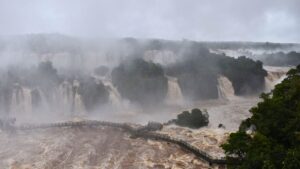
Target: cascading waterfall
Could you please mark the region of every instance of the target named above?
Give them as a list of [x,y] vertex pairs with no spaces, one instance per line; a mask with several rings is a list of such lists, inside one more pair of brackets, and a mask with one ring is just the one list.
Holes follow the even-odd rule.
[[27,113],[31,113],[32,111],[32,101],[31,90],[27,88],[23,88],[22,86],[23,96],[23,102],[22,100],[23,104],[23,107],[25,112]]
[[49,111],[53,114],[77,115],[81,115],[86,113],[85,107],[83,103],[81,95],[78,92],[79,82],[74,80],[73,85],[66,81],[60,85],[56,88],[54,88],[49,91],[42,90],[38,88],[32,89],[27,88],[22,86],[17,83],[14,86],[12,92],[9,106],[10,108],[10,116],[14,117],[27,114],[31,114],[32,115],[36,113],[43,114],[41,111]]
[[114,105],[120,105],[122,101],[121,96],[117,89],[112,83],[111,81],[106,79],[102,79],[103,84],[108,87],[109,95],[109,99],[111,104]]
[[275,85],[281,82],[286,77],[286,73],[293,67],[284,67],[268,66],[264,66],[264,69],[267,70],[268,75],[265,78],[265,92],[270,92],[273,88],[274,90]]
[[49,104],[48,100],[44,92],[42,91],[44,90],[38,89],[36,90],[38,91],[40,98],[40,104],[38,108],[42,108],[48,110],[49,110],[50,105]]
[[223,76],[219,76],[218,81],[218,91],[219,99],[227,99],[225,100],[233,98],[235,95],[234,89],[231,82],[227,77]]
[[10,105],[10,110],[13,115],[16,115],[21,113],[24,114],[26,113],[27,114],[32,112],[32,103],[31,90],[27,88],[22,87],[18,84],[16,83],[12,92],[11,104]]
[[78,81],[76,80],[74,80],[73,85],[73,97],[74,95],[73,99],[74,101],[73,108],[73,112],[76,114],[85,114],[86,112],[81,96],[78,92],[79,87],[80,85]]
[[275,86],[277,84],[281,82],[286,76],[285,74],[287,73],[282,71],[279,72],[270,71],[266,72],[269,74],[265,77],[265,90],[266,92],[270,92]]
[[72,86],[68,81],[64,81],[60,86],[59,90],[59,94],[61,97],[61,106],[60,106],[62,111],[65,113],[67,113],[71,111],[72,110],[73,96]]
[[178,79],[174,77],[167,76],[168,80],[168,90],[166,100],[167,103],[181,103],[183,101],[183,97],[181,89],[178,83]]

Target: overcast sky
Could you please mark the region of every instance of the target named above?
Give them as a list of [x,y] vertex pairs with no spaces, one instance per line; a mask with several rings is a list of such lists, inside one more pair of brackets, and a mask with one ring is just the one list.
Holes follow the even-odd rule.
[[0,0],[0,35],[6,35],[36,33],[60,33],[79,36],[98,37],[126,37],[130,36],[142,38],[188,39],[197,40],[224,41],[235,41],[239,40],[246,41],[300,42],[300,0],[106,0],[108,1],[100,0]]

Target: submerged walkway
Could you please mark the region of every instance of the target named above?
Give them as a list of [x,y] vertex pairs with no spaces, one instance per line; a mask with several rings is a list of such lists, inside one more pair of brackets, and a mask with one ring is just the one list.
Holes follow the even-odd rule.
[[210,155],[189,143],[181,139],[174,138],[169,136],[165,134],[161,134],[154,131],[155,130],[160,130],[154,127],[153,129],[151,125],[141,126],[136,125],[127,123],[116,123],[104,121],[88,120],[84,121],[81,121],[75,122],[71,121],[67,122],[63,122],[44,124],[30,124],[15,126],[14,129],[17,130],[24,130],[45,129],[49,128],[72,127],[81,127],[85,126],[89,127],[106,126],[110,127],[119,128],[126,132],[130,133],[133,137],[138,137],[142,138],[149,139],[164,141],[175,144],[186,150],[187,150],[203,160],[207,162],[211,165],[215,164],[219,165],[223,165],[227,164],[225,158],[216,158]]

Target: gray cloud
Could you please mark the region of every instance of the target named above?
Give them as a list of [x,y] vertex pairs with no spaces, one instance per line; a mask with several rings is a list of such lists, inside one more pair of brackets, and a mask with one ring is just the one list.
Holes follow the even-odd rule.
[[0,34],[4,35],[34,33],[51,33],[56,32],[79,36],[98,37],[118,37],[131,36],[145,38],[155,38],[178,39],[186,38],[195,40],[228,41],[232,40],[257,41],[296,42],[300,42],[300,14],[299,10],[300,0],[267,0],[263,1],[259,0],[153,0],[84,0],[22,0],[0,0]]

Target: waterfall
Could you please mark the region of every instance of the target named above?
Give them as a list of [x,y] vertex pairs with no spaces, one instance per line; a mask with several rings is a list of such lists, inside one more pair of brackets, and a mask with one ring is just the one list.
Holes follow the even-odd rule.
[[79,86],[80,88],[80,83],[76,80],[74,80],[73,83],[67,82],[69,81],[65,81],[61,84],[60,84],[58,92],[54,97],[55,98],[57,98],[57,100],[56,104],[59,105],[59,109],[58,111],[66,115],[77,114],[75,115],[85,114],[86,112],[86,110],[81,96],[78,92]]
[[106,87],[109,93],[109,100],[110,104],[116,106],[120,106],[124,104],[123,99],[122,101],[121,95],[116,87],[113,85],[111,80],[109,76],[107,77],[100,76],[93,74],[92,77],[94,77],[97,83],[98,83],[102,82]]
[[265,78],[265,91],[268,92],[270,92],[273,88],[274,90],[275,85],[279,83],[286,77],[285,73],[279,72],[272,72],[268,71],[268,75]]
[[234,89],[231,82],[227,77],[223,76],[219,76],[218,81],[218,91],[219,99],[229,99],[234,97],[235,95]]
[[10,109],[11,113],[15,115],[19,113],[20,113],[21,110],[22,112],[22,106],[21,108],[20,99],[21,101],[23,96],[22,93],[22,88],[18,85],[20,84],[15,84],[13,89],[11,102]]
[[277,67],[269,66],[265,66],[264,69],[266,69],[268,74],[267,75],[265,78],[265,92],[270,92],[273,88],[274,90],[275,85],[281,82],[286,76],[286,74],[291,67]]
[[32,112],[32,103],[31,90],[27,88],[22,87],[18,84],[16,83],[14,86],[13,92],[12,93],[12,97],[10,107],[11,112],[13,115],[22,114],[27,114]]
[[72,86],[68,81],[64,81],[60,86],[59,91],[59,93],[61,97],[61,109],[64,113],[68,113],[72,110],[73,96]]
[[83,102],[82,99],[81,95],[78,92],[78,91],[80,84],[77,80],[74,80],[73,85],[73,106],[72,108],[74,113],[77,114],[85,114],[86,112],[86,110]]
[[73,114],[78,115],[86,114],[86,110],[81,96],[78,92],[79,86],[80,86],[79,82],[75,80],[73,83],[68,83],[70,82],[65,81],[58,86],[49,89],[39,88],[35,88],[31,89],[26,87],[24,87],[17,83],[13,86],[9,100],[9,112],[10,116],[15,117],[19,117],[21,116],[26,118],[24,119],[32,118],[35,113],[37,115],[45,113],[50,113],[55,116],[64,115],[68,116]]
[[27,88],[23,88],[22,86],[23,96],[23,107],[25,112],[28,113],[32,113],[32,99],[31,90]]
[[108,88],[109,94],[109,99],[111,104],[114,105],[120,105],[122,101],[121,96],[116,87],[114,86],[113,85],[111,81],[106,79],[102,79],[103,84]]
[[46,110],[44,109],[49,110],[50,105],[49,104],[48,100],[45,94],[41,89],[37,89],[38,92],[40,97],[40,105],[39,103],[38,108],[44,108],[42,109]]
[[181,89],[178,83],[178,79],[174,77],[167,76],[168,80],[168,90],[166,100],[167,103],[181,103],[183,101],[183,97]]
[[76,90],[74,97],[74,113],[77,114],[85,114],[86,110],[85,112],[85,107],[82,100],[81,95],[80,96]]

